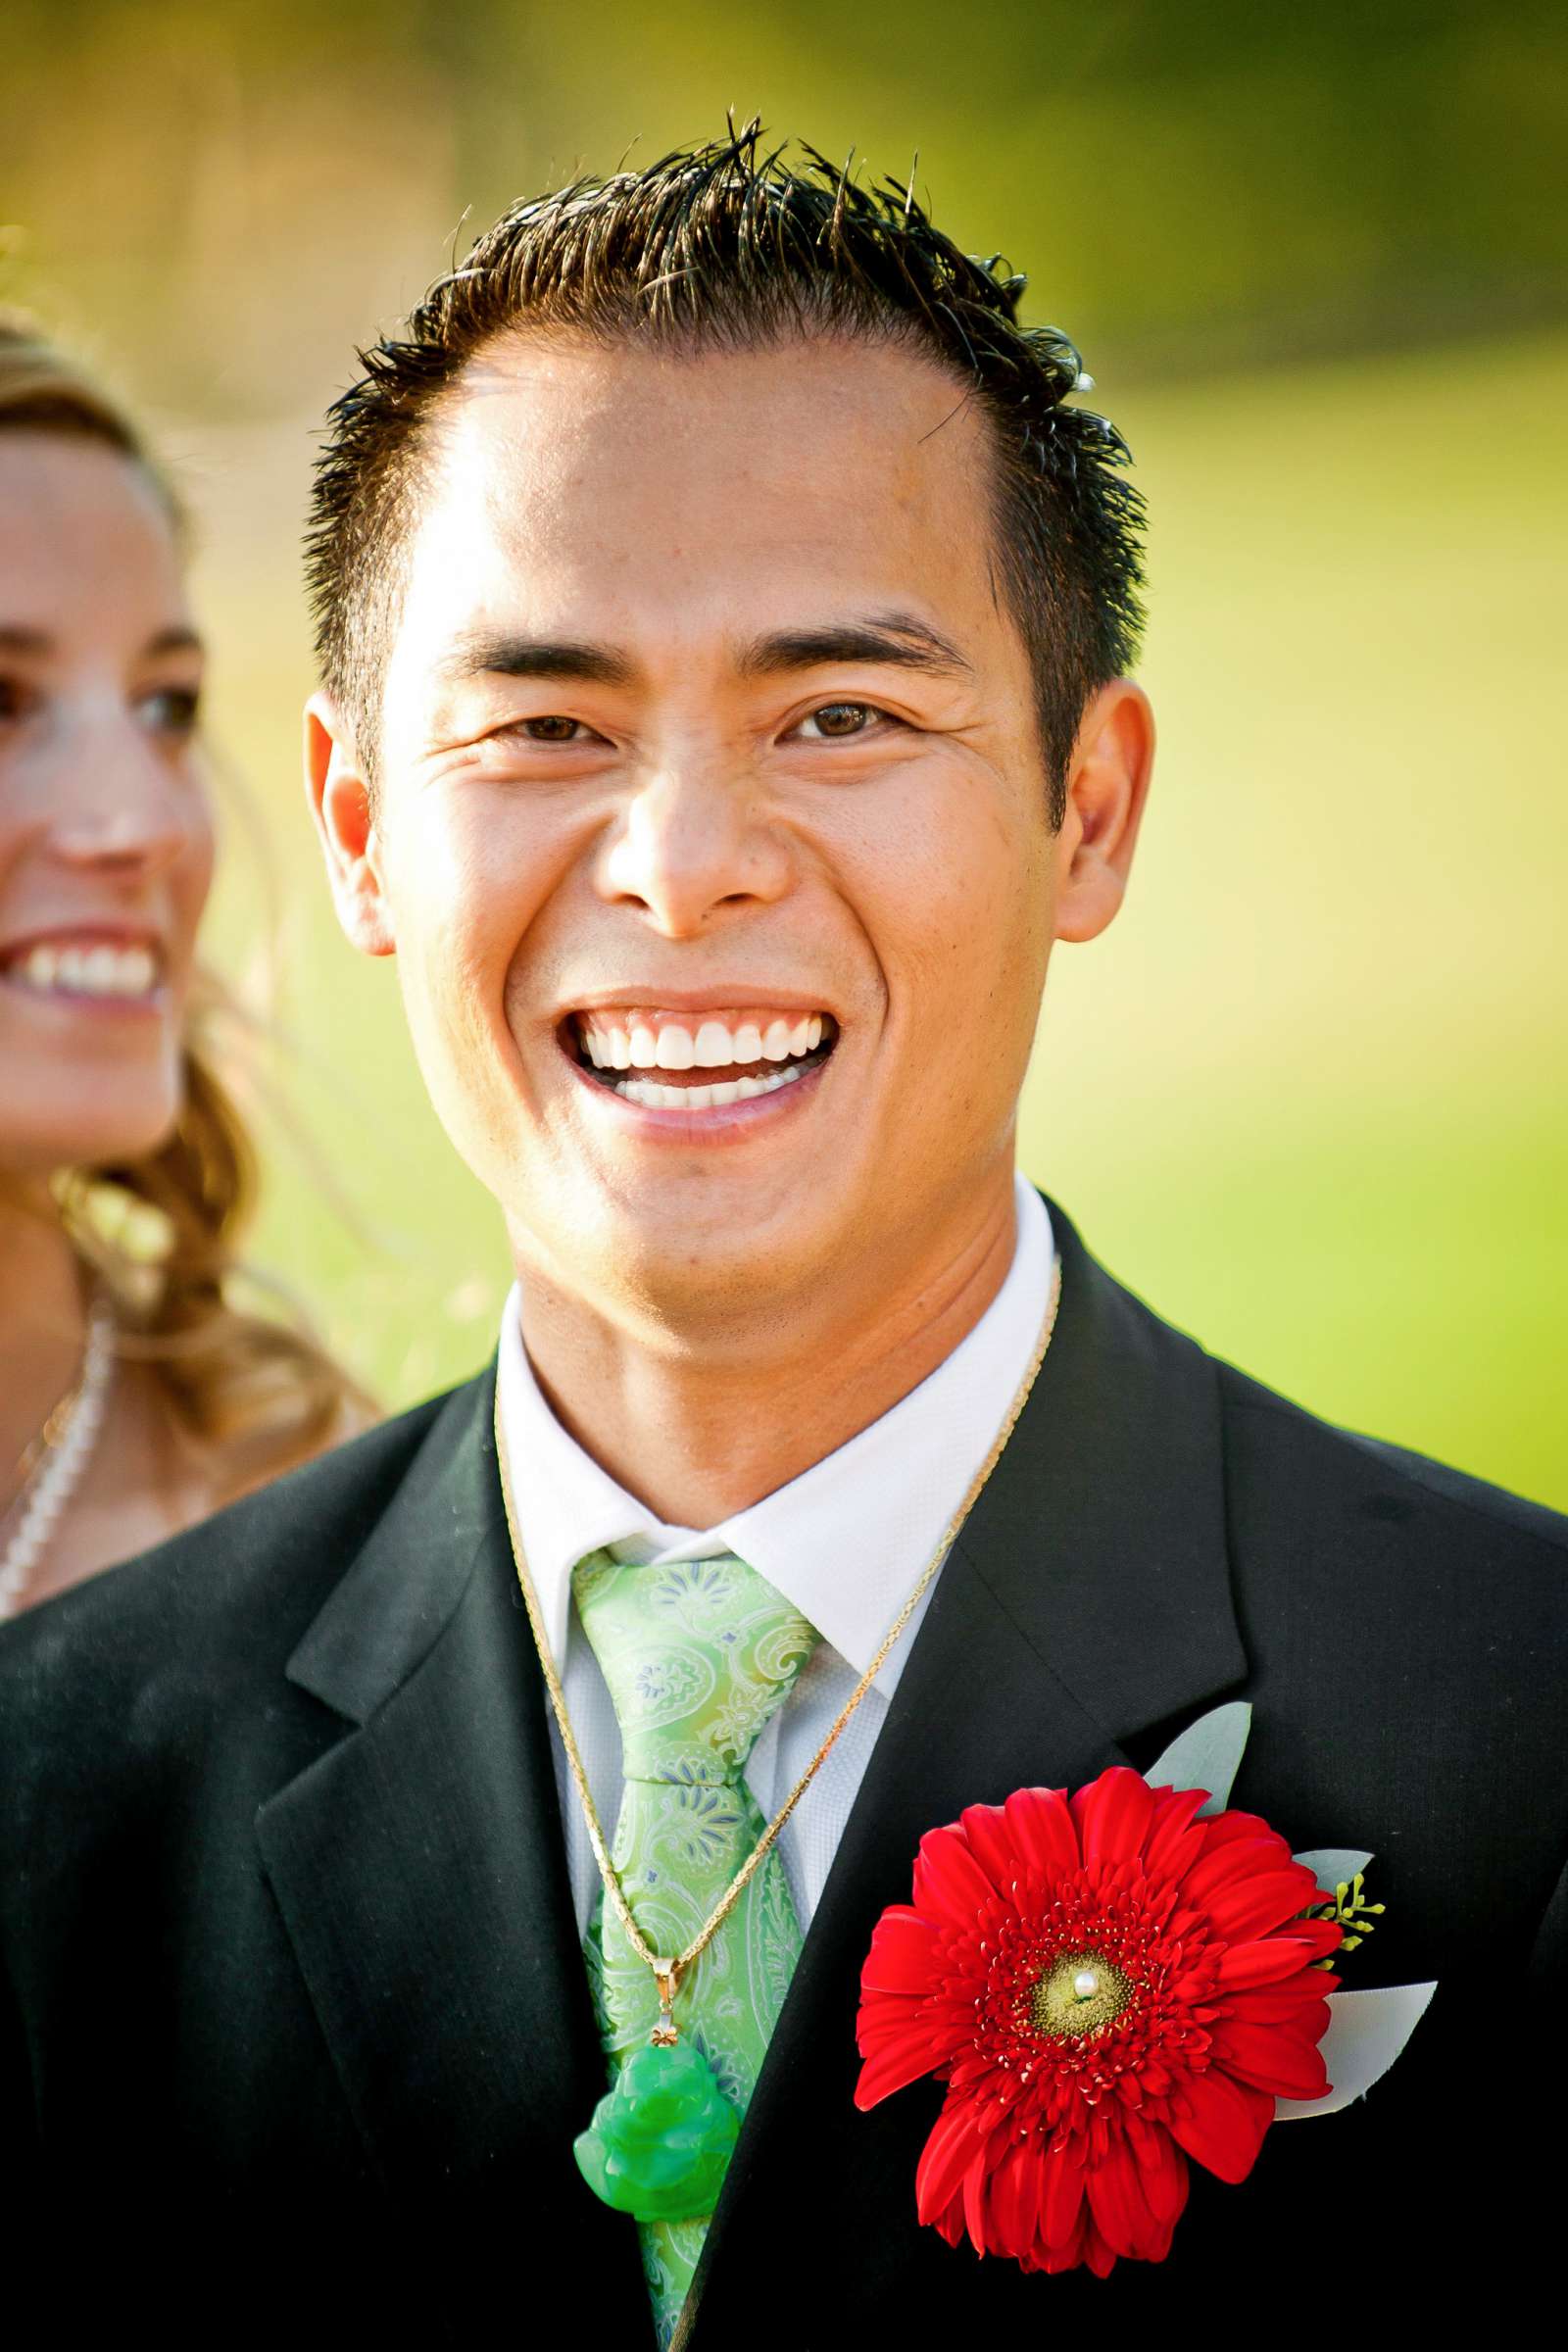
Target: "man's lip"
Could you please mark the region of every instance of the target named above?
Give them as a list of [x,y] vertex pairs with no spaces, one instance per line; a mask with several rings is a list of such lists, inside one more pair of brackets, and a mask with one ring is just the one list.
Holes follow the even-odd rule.
[[799,1110],[821,1082],[832,1056],[813,1063],[799,1078],[783,1088],[751,1099],[700,1110],[639,1104],[602,1084],[589,1068],[568,1054],[566,1058],[576,1083],[590,1090],[606,1115],[640,1129],[645,1135],[671,1143],[688,1142],[718,1145],[742,1143],[752,1129]]
[[837,1005],[825,995],[776,986],[755,979],[722,981],[698,990],[640,983],[589,991],[565,1001],[555,1018],[558,1023],[582,1013],[649,1009],[687,1014],[717,1013],[741,1007],[767,1007],[800,1014],[830,1013],[842,1027]]

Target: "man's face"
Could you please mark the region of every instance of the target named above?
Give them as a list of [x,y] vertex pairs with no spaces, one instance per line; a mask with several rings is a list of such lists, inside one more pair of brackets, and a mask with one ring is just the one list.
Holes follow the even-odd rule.
[[416,1049],[433,1101],[460,1152],[504,1205],[518,1260],[607,1309],[630,1304],[669,1325],[831,1283],[844,1299],[951,1261],[1009,1179],[1013,1123],[1054,933],[1058,870],[1024,645],[992,581],[986,440],[959,385],[907,352],[838,341],[684,359],[554,337],[508,339],[470,366],[439,422],[385,688],[378,798],[364,863],[374,946],[395,949]]

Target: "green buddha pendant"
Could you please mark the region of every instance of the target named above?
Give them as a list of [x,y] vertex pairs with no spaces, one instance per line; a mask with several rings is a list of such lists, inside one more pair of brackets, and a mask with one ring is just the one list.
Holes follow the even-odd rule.
[[613,2087],[598,2102],[591,2125],[574,2141],[575,2159],[588,2184],[605,2203],[643,2222],[701,2219],[712,2212],[737,2138],[740,2119],[724,2096],[705,2056],[691,2043],[657,2037],[627,2059]]

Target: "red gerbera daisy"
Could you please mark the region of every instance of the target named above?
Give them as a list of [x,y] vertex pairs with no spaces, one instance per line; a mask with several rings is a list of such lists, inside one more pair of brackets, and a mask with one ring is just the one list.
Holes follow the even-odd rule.
[[1337,1977],[1312,1967],[1340,1945],[1340,1926],[1300,1915],[1319,1898],[1313,1876],[1261,1818],[1233,1810],[1195,1820],[1205,1792],[1152,1789],[1132,1769],[1113,1767],[1078,1793],[1022,1788],[1000,1806],[976,1806],[921,1839],[911,1904],[884,1911],[861,1975],[858,2104],[865,2109],[928,2073],[947,2082],[947,2096],[916,2172],[917,2214],[955,2246],[965,2232],[978,2250],[1017,2259],[1026,2271],[1059,2272],[1083,2265],[1104,2277],[1119,2257],[1163,2260],[1188,2194],[1187,2157],[1233,2183],[1250,2172],[1279,2096],[1310,2100],[1329,2089],[1319,2048]]

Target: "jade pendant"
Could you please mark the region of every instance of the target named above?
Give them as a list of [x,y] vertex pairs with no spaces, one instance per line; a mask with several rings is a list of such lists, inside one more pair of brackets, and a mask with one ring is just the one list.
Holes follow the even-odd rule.
[[711,2214],[737,2138],[739,2121],[702,2052],[689,2042],[641,2047],[626,2061],[613,2086],[597,2105],[591,2126],[574,2140],[575,2159],[588,2184],[605,2203],[641,2221],[700,2219]]

